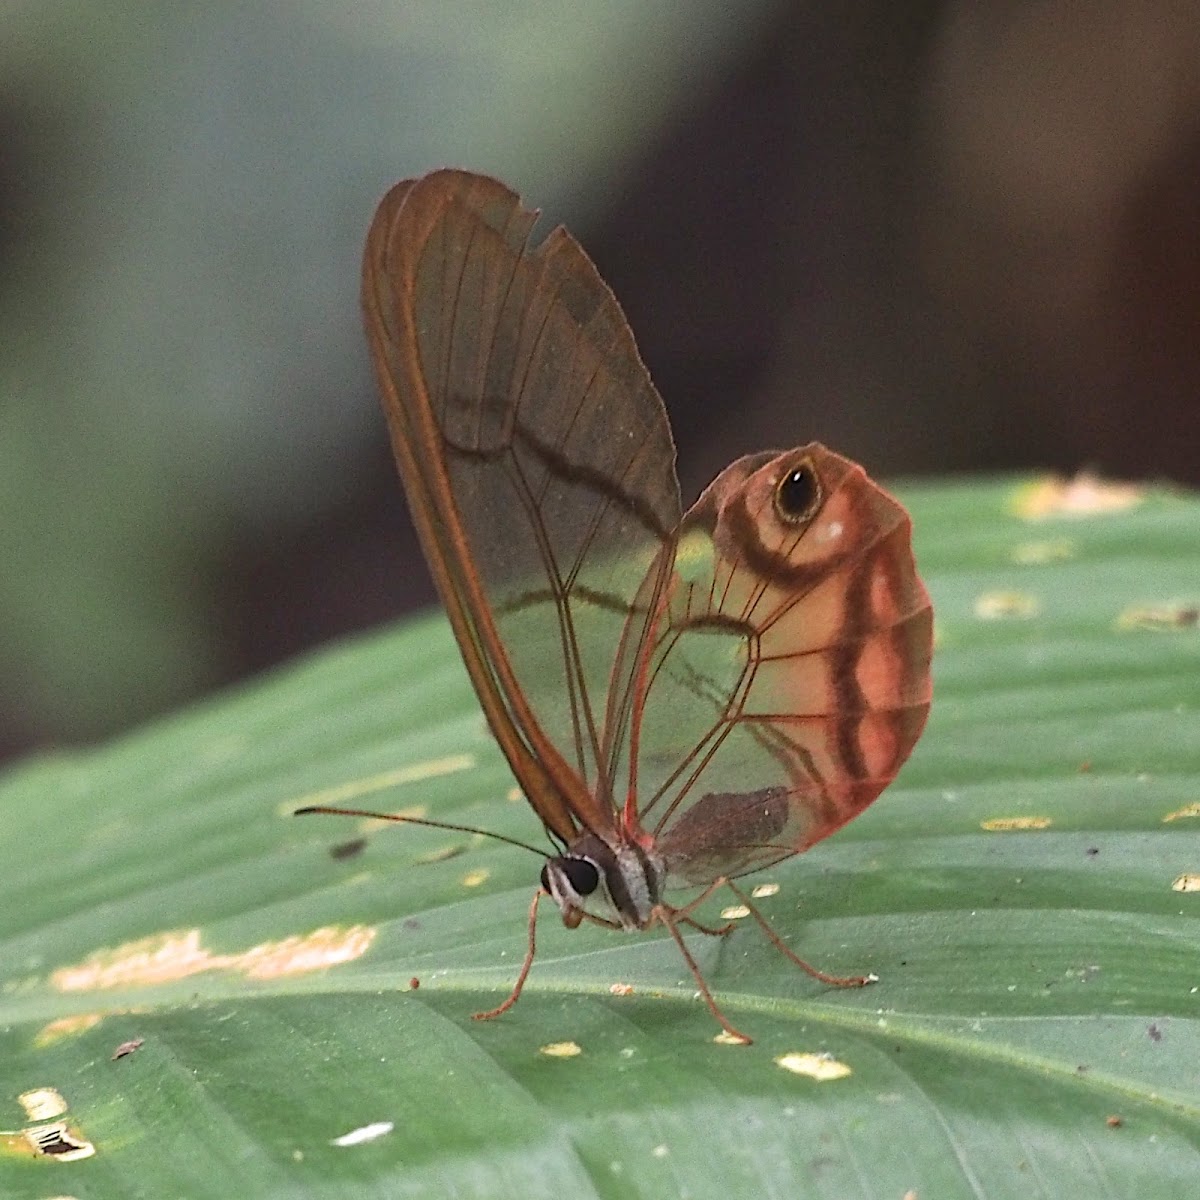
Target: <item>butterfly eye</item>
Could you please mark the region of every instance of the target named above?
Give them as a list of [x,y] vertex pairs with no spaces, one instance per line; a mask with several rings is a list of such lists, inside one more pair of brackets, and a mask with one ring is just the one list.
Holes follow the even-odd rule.
[[775,496],[775,507],[779,518],[787,524],[801,524],[811,517],[821,501],[821,489],[817,475],[810,460],[804,459],[783,475],[776,487]]
[[574,890],[580,896],[587,896],[594,892],[599,885],[599,873],[596,867],[590,860],[576,857],[565,857],[560,861],[563,871]]

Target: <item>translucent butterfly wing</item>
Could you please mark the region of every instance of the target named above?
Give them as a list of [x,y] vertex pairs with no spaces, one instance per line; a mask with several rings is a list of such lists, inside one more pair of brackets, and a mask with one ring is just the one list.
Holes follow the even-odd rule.
[[367,240],[363,288],[368,330],[398,463],[418,531],[484,710],[518,778],[546,824],[568,841],[577,829],[576,816],[596,832],[611,828],[614,818],[602,730],[610,685],[624,693],[628,684],[612,677],[625,629],[647,619],[633,612],[639,589],[681,515],[673,447],[666,416],[617,303],[578,244],[560,227],[536,247],[527,242],[536,214],[496,180],[456,171],[442,171],[395,186],[381,204]]
[[[932,607],[912,561],[909,515],[856,465],[816,444],[782,455],[766,454],[739,460],[719,476],[685,517],[673,553],[673,576],[633,689],[635,775],[628,816],[654,837],[675,882],[702,882],[759,868],[803,849],[837,829],[871,803],[896,774],[921,734],[931,699]],[[811,463],[822,493],[816,512],[799,526],[781,521],[773,502],[780,478],[799,463]]]

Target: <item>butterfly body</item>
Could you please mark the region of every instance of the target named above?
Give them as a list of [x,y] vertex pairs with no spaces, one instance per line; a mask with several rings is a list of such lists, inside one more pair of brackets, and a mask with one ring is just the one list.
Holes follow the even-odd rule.
[[[369,338],[400,472],[421,541],[483,710],[509,764],[559,852],[548,858],[530,910],[529,948],[517,985],[493,1016],[514,1003],[533,959],[537,902],[551,897],[569,928],[586,920],[633,931],[663,924],[678,944],[712,1012],[731,1033],[678,929],[681,924],[718,934],[690,917],[699,900],[741,875],[791,856],[831,833],[871,803],[898,771],[922,730],[930,702],[931,607],[913,564],[909,515],[857,465],[817,444],[741,457],[722,472],[685,514],[680,503],[669,424],[617,302],[577,243],[560,227],[535,246],[529,238],[535,216],[503,183],[461,171],[442,171],[394,186],[379,207],[366,244],[363,292]],[[838,984],[792,955],[752,908],[771,941],[813,975]],[[700,894],[678,905],[667,894],[686,887]]]

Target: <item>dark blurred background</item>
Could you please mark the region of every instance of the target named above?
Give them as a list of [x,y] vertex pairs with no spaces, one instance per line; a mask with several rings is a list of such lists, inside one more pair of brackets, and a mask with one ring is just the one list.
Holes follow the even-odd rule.
[[6,5],[0,71],[0,754],[94,740],[342,633],[381,622],[433,598],[394,474],[357,316],[357,276],[363,235],[377,199],[393,180],[448,163],[493,172],[577,233],[622,301],[675,424],[685,499],[739,453],[820,438],[886,476],[1036,467],[1200,481],[1200,7],[1191,0],[953,3],[598,0],[392,0],[193,6],[77,2]]

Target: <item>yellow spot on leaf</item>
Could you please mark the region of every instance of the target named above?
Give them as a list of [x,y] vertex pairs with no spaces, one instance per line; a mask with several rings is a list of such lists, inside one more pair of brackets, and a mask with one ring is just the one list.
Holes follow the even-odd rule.
[[1011,562],[1020,565],[1041,565],[1069,560],[1075,557],[1077,550],[1076,544],[1068,539],[1023,542],[1014,547],[1010,555]]
[[1037,615],[1040,610],[1040,604],[1035,596],[1016,591],[994,591],[981,594],[976,599],[974,605],[975,616],[982,620],[1028,619]]
[[985,831],[1000,832],[1034,830],[1046,829],[1052,826],[1052,818],[1041,816],[1015,816],[988,819],[981,822],[981,826]]
[[463,876],[461,881],[463,885],[468,888],[474,888],[479,886],[485,882],[490,876],[490,871],[486,869],[477,869],[469,872]]
[[67,1112],[68,1105],[57,1089],[50,1087],[33,1089],[22,1093],[18,1097],[18,1101],[24,1109],[28,1120],[33,1121],[48,1121]]
[[547,1057],[564,1058],[570,1058],[582,1054],[582,1048],[576,1043],[572,1041],[564,1041],[543,1045],[540,1049],[540,1053]]
[[67,1037],[78,1035],[100,1024],[107,1014],[103,1013],[87,1013],[56,1019],[43,1026],[34,1037],[34,1045],[38,1048],[43,1048]]
[[359,925],[346,928],[332,926],[273,942],[267,941],[241,952],[215,953],[203,946],[199,929],[156,935],[110,949],[98,950],[78,965],[60,968],[51,974],[50,983],[63,992],[91,991],[120,987],[150,986],[178,980],[206,972],[226,970],[256,979],[270,979],[308,973],[357,959],[367,952],[377,932],[373,927]]
[[427,852],[417,857],[413,861],[420,865],[428,865],[448,860],[465,852],[468,847],[463,843],[453,843]]
[[721,918],[727,920],[735,920],[743,918],[750,915],[750,909],[744,905],[740,905],[729,906],[721,910]]
[[810,1077],[820,1082],[824,1082],[844,1078],[852,1074],[852,1069],[829,1054],[792,1052],[775,1058],[776,1064],[785,1070]]
[[1133,606],[1122,611],[1114,625],[1119,630],[1142,630],[1154,632],[1177,632],[1196,628],[1200,623],[1200,606],[1195,603],[1169,603]]
[[330,1145],[341,1148],[353,1146],[373,1141],[391,1132],[394,1128],[394,1123],[390,1121],[381,1121],[372,1123],[359,1127],[331,1140]]
[[1015,515],[1026,520],[1040,520],[1058,517],[1083,518],[1126,511],[1139,505],[1144,499],[1144,488],[1138,485],[1107,481],[1090,472],[1081,472],[1069,480],[1053,476],[1022,486],[1012,497],[1011,508]]
[[506,800],[514,803],[525,799],[523,790],[517,786],[512,786],[506,794]]
[[345,807],[350,801],[391,788],[439,777],[473,768],[476,760],[472,754],[459,754],[425,761],[321,790],[284,803],[278,809],[279,815],[290,815],[298,807],[319,806]]
[[717,1034],[712,1039],[714,1043],[722,1045],[736,1045],[740,1046],[749,1044],[746,1038],[737,1036],[723,1030]]
[[428,814],[427,806],[418,804],[398,809],[392,811],[390,815],[396,817],[414,820],[420,820],[426,818]]
[[1200,802],[1194,802],[1184,807],[1176,810],[1165,815],[1162,819],[1164,823],[1187,818],[1200,817]]
[[1172,884],[1172,890],[1179,892],[1200,892],[1200,874],[1194,873],[1184,873],[1177,877]]
[[753,898],[759,899],[769,897],[777,894],[780,890],[780,885],[776,882],[757,884],[752,890],[751,894]]

